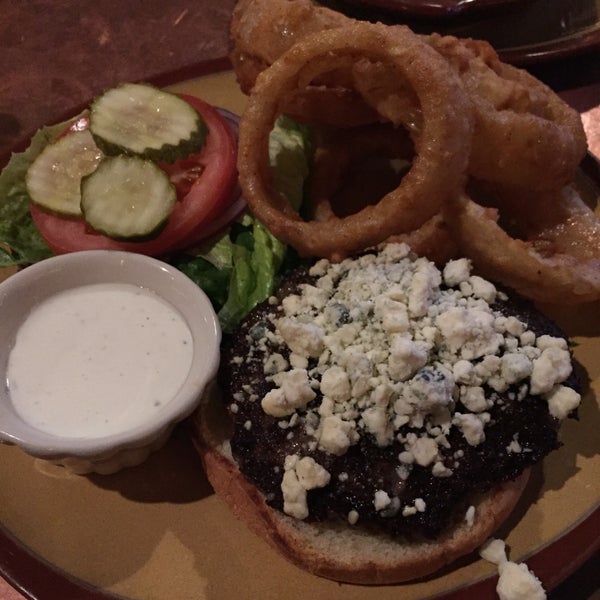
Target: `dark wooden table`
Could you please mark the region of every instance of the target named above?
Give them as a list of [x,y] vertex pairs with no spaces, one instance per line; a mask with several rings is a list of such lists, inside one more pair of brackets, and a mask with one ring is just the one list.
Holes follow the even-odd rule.
[[0,0],[0,156],[41,126],[85,103],[97,93],[119,82],[159,78],[165,74],[183,73],[200,62],[222,58],[228,53],[228,23],[235,0],[204,1],[174,0],[167,2],[159,0],[31,0],[23,1]]
[[[98,92],[119,82],[151,79],[165,82],[192,74],[196,66],[205,61],[223,62],[228,50],[228,23],[235,0],[173,0],[166,2],[159,0],[25,0],[0,0],[0,159],[24,142],[39,127],[73,113],[73,109],[83,105]],[[564,97],[583,113],[591,149],[600,157],[600,81],[593,78],[580,87],[561,86]],[[599,560],[595,555],[548,597],[552,600],[579,600],[600,598]],[[22,596],[0,577],[0,600],[24,600]],[[553,72],[550,65],[541,70],[557,81],[558,71]]]

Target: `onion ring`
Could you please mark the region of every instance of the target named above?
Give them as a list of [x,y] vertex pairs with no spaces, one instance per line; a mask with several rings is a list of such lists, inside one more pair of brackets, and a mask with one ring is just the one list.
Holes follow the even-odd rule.
[[[234,8],[230,26],[230,36],[233,42],[230,58],[239,85],[243,93],[249,94],[259,73],[265,69],[297,41],[307,35],[350,24],[353,20],[335,11],[316,5],[309,0],[240,0]],[[315,85],[289,95],[282,103],[285,113],[299,121],[337,126],[352,126],[377,121],[377,114],[353,90],[341,86],[334,76],[328,73],[321,76]]]
[[234,8],[230,25],[230,36],[235,45],[234,52],[252,56],[266,65],[270,65],[296,42],[307,35],[350,24],[353,20],[336,11],[315,4],[310,0],[238,0]]
[[419,101],[407,81],[401,79],[389,69],[389,65],[382,63],[373,63],[369,61],[358,61],[353,67],[353,72],[356,83],[356,87],[368,104],[381,115],[393,123],[402,124],[412,132],[413,136],[419,135],[423,125],[422,121],[423,117]]
[[[340,260],[349,254],[379,243],[392,234],[413,231],[437,213],[445,199],[457,192],[464,183],[464,174],[469,155],[472,123],[467,99],[457,77],[447,71],[447,62],[407,28],[396,29],[393,36],[389,35],[387,27],[379,24],[359,23],[304,37],[259,75],[240,123],[238,170],[244,196],[255,216],[266,225],[275,236],[292,245],[301,255],[326,257],[332,260]],[[367,206],[355,214],[342,218],[332,218],[326,222],[304,221],[285,199],[274,190],[268,160],[268,137],[276,118],[281,111],[280,98],[288,90],[298,88],[304,66],[324,55],[328,59],[333,55],[360,57],[390,63],[403,79],[409,82],[420,101],[423,118],[423,128],[416,143],[416,155],[411,167],[398,187],[373,206]],[[312,63],[311,73],[319,72]]]
[[458,241],[460,250],[471,259],[482,275],[503,283],[525,296],[536,301],[565,304],[579,304],[600,299],[600,220],[570,185],[553,194],[551,201],[544,203],[538,198],[531,199],[533,207],[537,204],[540,216],[547,205],[553,207],[544,216],[539,224],[524,227],[523,239],[513,237],[499,225],[502,208],[485,207],[464,194],[455,197],[444,210],[444,215]]
[[[336,132],[317,147],[311,173],[306,201],[309,216],[319,221],[325,221],[334,216],[356,213],[368,202],[373,203],[390,189],[396,186],[401,175],[397,170],[400,165],[390,166],[390,161],[402,161],[403,165],[409,165],[414,153],[414,147],[406,130],[394,127],[386,123],[346,129]],[[418,255],[426,257],[440,265],[457,256],[458,248],[442,216],[439,212],[419,228],[409,233],[393,235],[384,242],[403,242],[410,246]]]
[[[232,65],[242,92],[249,95],[259,73],[264,70],[295,43],[307,35],[349,25],[358,22],[338,12],[316,4],[309,0],[239,0],[234,8],[230,25],[230,35],[233,45],[230,55]],[[285,114],[304,122],[337,126],[352,126],[378,121],[378,116],[353,89],[344,88],[332,73],[322,73],[314,85],[294,92],[282,104]],[[336,72],[340,70],[336,64]]]
[[579,113],[569,106],[547,86],[525,71],[503,63],[489,43],[478,40],[460,40],[454,37],[433,34],[428,37],[428,43],[444,56],[459,74],[472,103],[475,120],[472,156],[469,165],[469,174],[478,179],[541,190],[558,189],[572,181],[577,168],[587,151],[587,142]]
[[308,86],[301,91],[296,91],[286,94],[281,102],[282,112],[300,122],[337,127],[351,127],[376,122],[379,118],[377,112],[365,103],[362,97],[355,90],[340,87],[316,86]]
[[[559,189],[571,181],[587,150],[587,143],[579,114],[541,82],[526,72],[501,62],[496,52],[487,42],[433,34],[426,39],[446,60],[459,76],[471,101],[474,118],[473,147],[468,170],[470,175],[478,179],[537,190]],[[358,89],[372,106],[389,120],[409,123],[417,135],[420,127],[420,118],[418,105],[408,89],[400,87],[391,79],[388,65],[366,65],[362,70],[359,64],[355,69],[361,69],[361,77]]]

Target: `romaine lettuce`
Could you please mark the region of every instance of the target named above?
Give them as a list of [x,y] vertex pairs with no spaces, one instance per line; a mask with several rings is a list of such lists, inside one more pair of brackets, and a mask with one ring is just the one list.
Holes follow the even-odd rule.
[[[275,237],[250,214],[246,214],[222,235],[198,250],[194,256],[188,254],[174,258],[173,263],[197,283],[209,296],[217,309],[222,328],[226,332],[231,330],[255,305],[268,297],[274,290],[284,265],[294,261],[293,251]],[[269,151],[271,166],[274,172],[275,186],[295,208],[299,208],[302,202],[305,181],[308,176],[312,151],[310,129],[286,117],[279,117],[270,136]]]
[[46,245],[34,224],[29,212],[30,199],[25,186],[25,176],[28,168],[44,147],[66,128],[66,122],[49,127],[44,127],[35,134],[28,148],[23,152],[13,154],[8,164],[0,174],[0,267],[30,264],[51,256],[52,252]]

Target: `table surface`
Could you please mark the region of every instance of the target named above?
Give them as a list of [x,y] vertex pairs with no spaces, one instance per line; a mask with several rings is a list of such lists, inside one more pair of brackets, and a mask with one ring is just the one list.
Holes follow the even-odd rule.
[[[39,127],[67,115],[102,90],[121,81],[151,79],[167,84],[190,73],[202,61],[221,61],[228,52],[228,23],[235,0],[210,1],[206,0],[172,0],[168,3],[157,0],[131,0],[124,2],[113,0],[80,0],[76,3],[65,0],[30,0],[23,2],[0,0],[0,159],[22,143]],[[561,86],[561,95],[581,112],[591,151],[600,157],[600,80],[587,80],[584,86]],[[550,600],[600,600],[598,560],[596,555],[549,595]],[[23,596],[0,577],[0,600],[23,600]],[[556,82],[557,75],[544,66]]]

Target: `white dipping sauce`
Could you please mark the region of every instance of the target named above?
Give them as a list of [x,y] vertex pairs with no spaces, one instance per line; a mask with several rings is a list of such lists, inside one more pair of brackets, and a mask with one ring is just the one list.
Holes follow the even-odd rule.
[[18,331],[15,344],[10,354],[7,375],[10,397],[16,410],[26,422],[45,432],[71,438],[94,438],[118,433],[148,422],[178,391],[191,368],[193,345],[191,333],[184,319],[174,308],[151,291],[133,284],[90,284],[62,292],[44,301],[33,310]]

